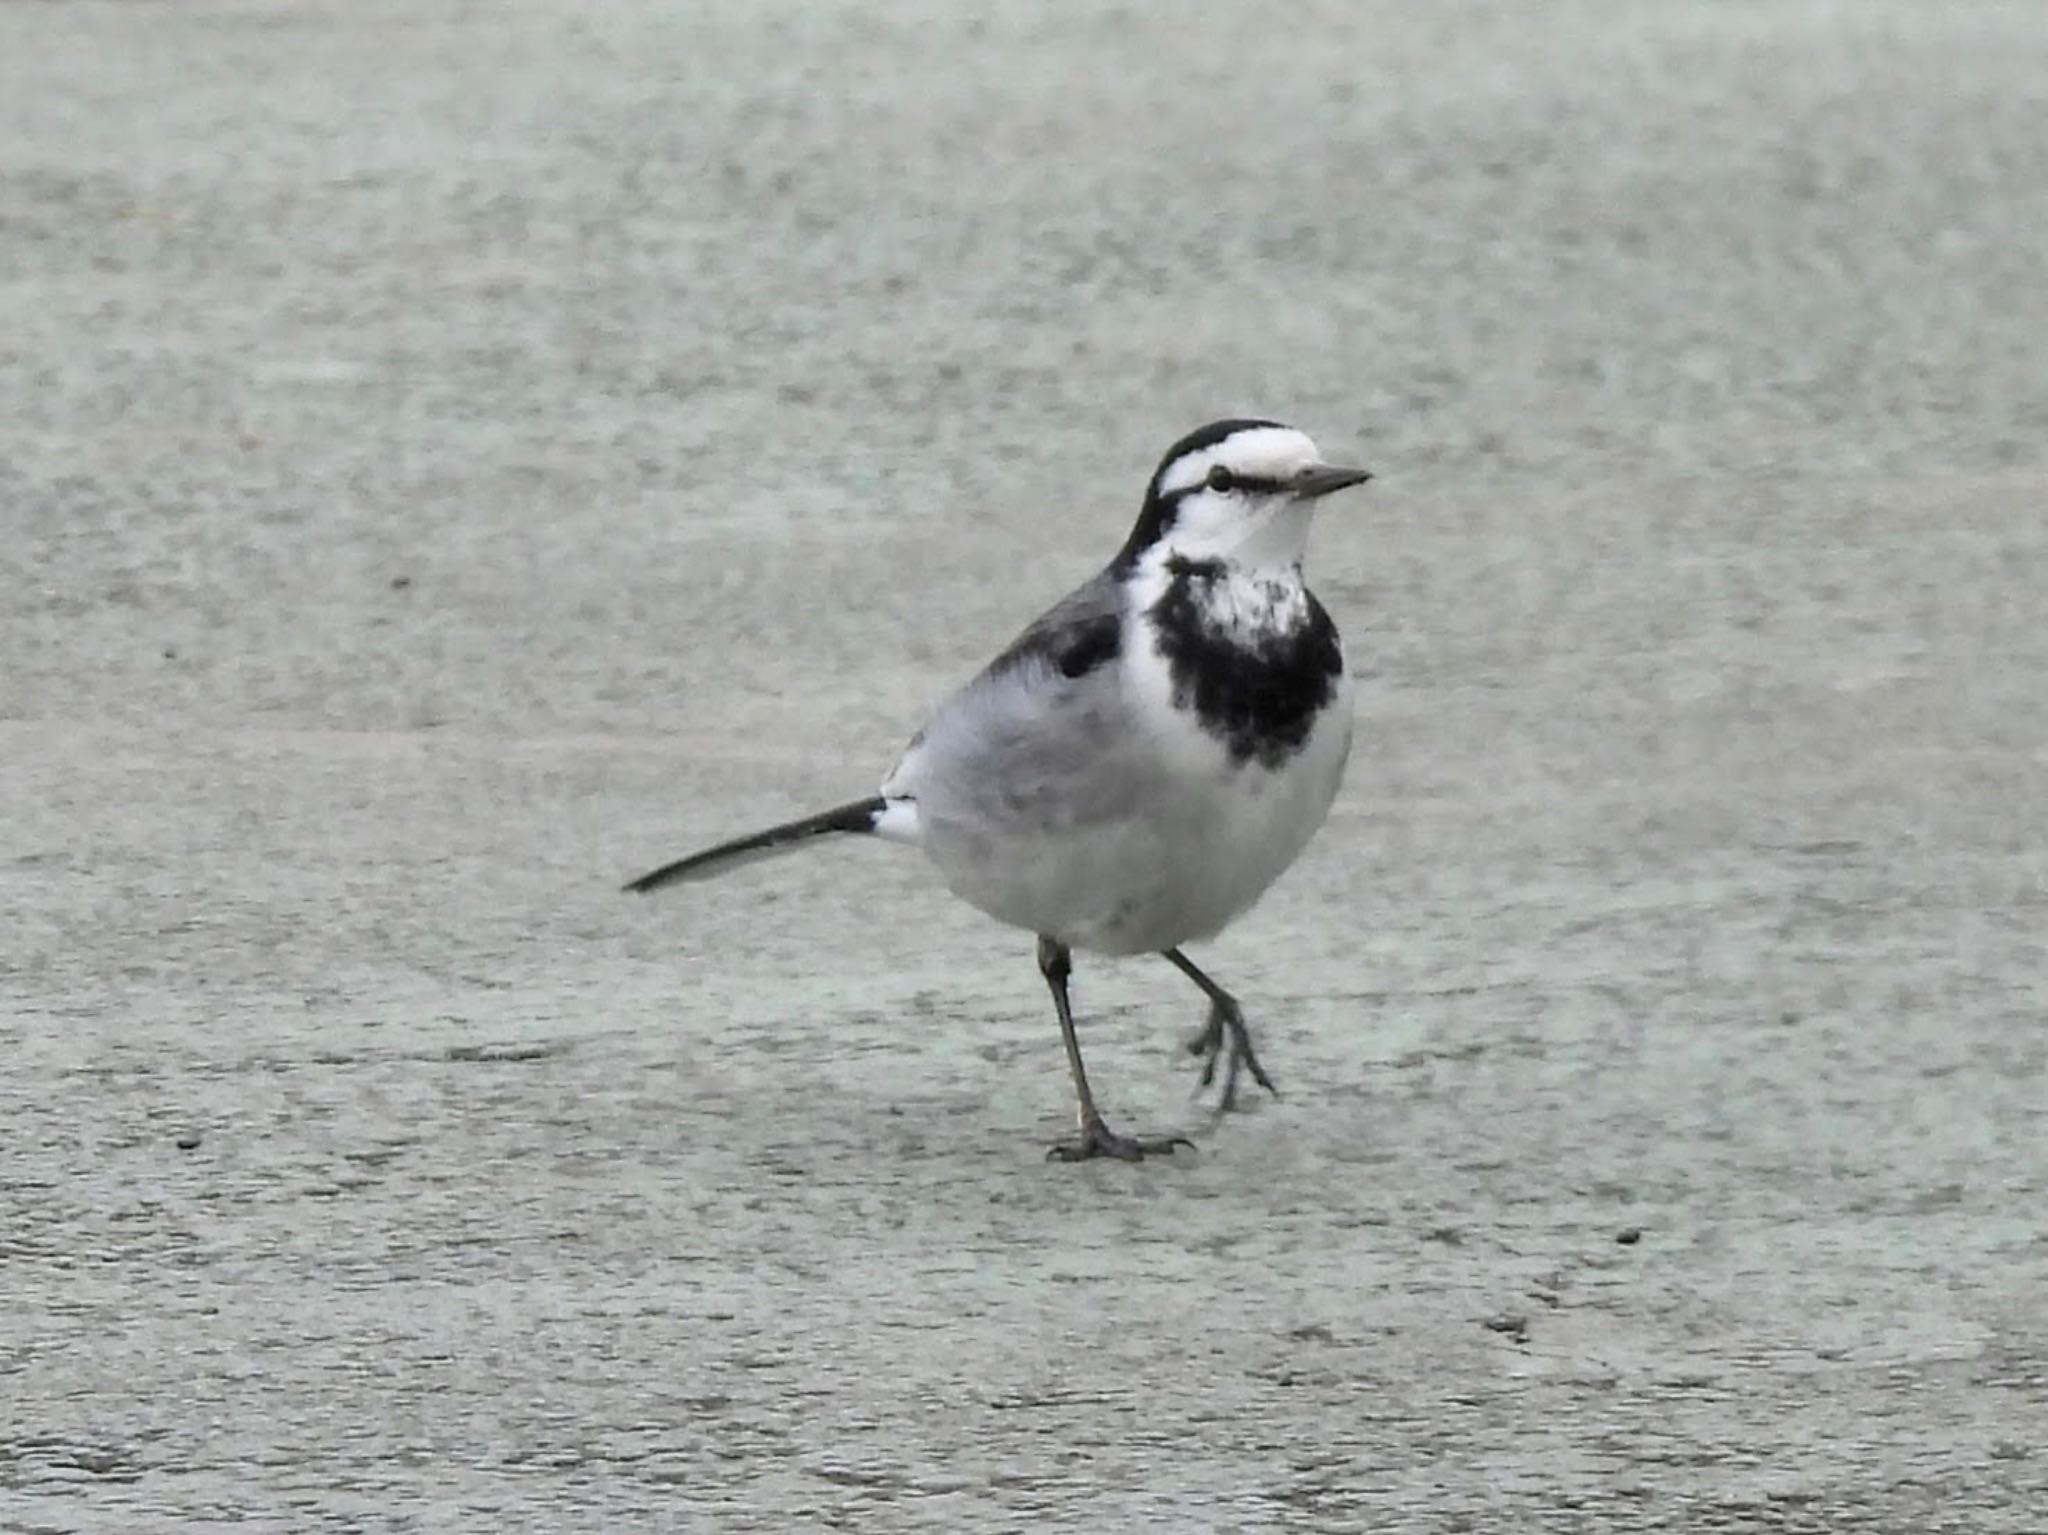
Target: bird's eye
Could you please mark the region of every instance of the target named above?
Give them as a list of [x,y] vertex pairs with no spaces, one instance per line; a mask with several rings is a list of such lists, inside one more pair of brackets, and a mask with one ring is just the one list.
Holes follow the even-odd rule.
[[1228,492],[1236,488],[1237,480],[1232,471],[1221,464],[1212,466],[1207,475],[1206,480],[1207,487],[1213,491]]

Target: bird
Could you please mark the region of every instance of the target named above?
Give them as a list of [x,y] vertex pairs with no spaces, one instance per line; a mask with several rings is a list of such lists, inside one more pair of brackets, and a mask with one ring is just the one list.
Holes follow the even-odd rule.
[[1139,1159],[1192,1145],[1184,1136],[1132,1136],[1113,1131],[1098,1107],[1084,1065],[1069,993],[1074,954],[1163,957],[1207,998],[1207,1022],[1186,1048],[1202,1059],[1199,1093],[1223,1070],[1218,1112],[1236,1107],[1241,1076],[1277,1093],[1257,1055],[1241,1004],[1183,952],[1244,914],[1300,855],[1324,821],[1339,786],[1353,737],[1351,685],[1336,625],[1305,583],[1302,567],[1313,514],[1325,497],[1372,479],[1368,470],[1326,462],[1308,434],[1272,420],[1234,417],[1209,423],[1174,442],[1148,480],[1136,522],[1109,565],[1038,617],[977,674],[938,705],[874,794],[704,849],[638,876],[623,888],[636,894],[708,879],[836,837],[865,836],[919,848],[951,892],[994,919],[1035,935],[1038,967],[1052,997],[1074,1092],[1078,1133],[1048,1149],[1054,1160]]

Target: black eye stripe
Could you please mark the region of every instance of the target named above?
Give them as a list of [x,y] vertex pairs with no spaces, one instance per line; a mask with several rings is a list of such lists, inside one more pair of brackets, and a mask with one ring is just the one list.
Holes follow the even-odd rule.
[[1189,495],[1209,490],[1251,491],[1257,493],[1276,493],[1288,488],[1286,481],[1272,477],[1231,474],[1226,485],[1218,486],[1208,478],[1163,494],[1161,500],[1171,504]]

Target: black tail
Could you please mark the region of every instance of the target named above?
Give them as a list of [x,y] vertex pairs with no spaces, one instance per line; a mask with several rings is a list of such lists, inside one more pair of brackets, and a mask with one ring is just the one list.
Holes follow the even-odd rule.
[[647,893],[672,883],[708,879],[749,863],[781,854],[814,837],[830,833],[867,833],[873,831],[886,806],[881,797],[870,797],[777,826],[705,850],[663,866],[624,885],[627,892]]

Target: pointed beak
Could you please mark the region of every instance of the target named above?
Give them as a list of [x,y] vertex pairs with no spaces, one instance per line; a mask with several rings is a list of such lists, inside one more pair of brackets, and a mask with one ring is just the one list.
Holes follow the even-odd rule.
[[1315,465],[1299,474],[1294,480],[1294,494],[1297,499],[1306,500],[1320,498],[1336,491],[1366,482],[1372,478],[1371,472],[1360,468],[1326,465]]

